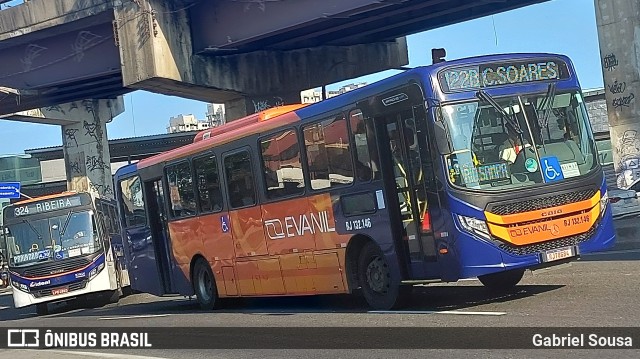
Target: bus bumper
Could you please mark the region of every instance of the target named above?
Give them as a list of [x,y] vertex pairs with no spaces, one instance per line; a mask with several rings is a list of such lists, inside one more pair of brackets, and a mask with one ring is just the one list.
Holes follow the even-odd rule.
[[[460,266],[459,279],[470,278],[516,268],[530,268],[539,266],[544,263],[540,252],[526,255],[518,255],[509,253],[501,249],[494,243],[463,231],[456,222],[458,235],[455,248],[460,258]],[[615,244],[615,232],[610,208],[607,208],[602,219],[597,225],[597,229],[591,238],[577,245],[579,255],[609,249]],[[559,261],[558,264],[565,262]]]
[[109,274],[109,271],[104,267],[97,275],[89,280],[84,288],[77,290],[68,292],[63,294],[46,296],[37,299],[33,294],[22,291],[15,287],[12,289],[15,308],[19,308],[46,302],[56,302],[79,296],[85,294],[109,290],[111,289]]

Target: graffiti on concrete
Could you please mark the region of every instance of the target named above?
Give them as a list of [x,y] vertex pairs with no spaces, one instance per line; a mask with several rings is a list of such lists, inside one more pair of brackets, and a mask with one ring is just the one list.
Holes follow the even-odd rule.
[[68,128],[64,130],[66,146],[71,147],[72,140],[75,145],[75,147],[78,147],[78,144],[76,134],[79,130],[79,129]]
[[281,97],[275,96],[275,97],[268,99],[253,99],[252,101],[254,108],[254,112],[259,112],[274,107],[282,106],[286,103],[285,102]]
[[89,171],[93,172],[97,170],[101,170],[109,168],[109,167],[104,161],[102,157],[98,156],[87,156],[86,161],[86,167],[87,167]]
[[97,133],[98,126],[94,123],[90,123],[86,121],[83,121],[83,126],[85,130],[85,135],[86,135],[93,137],[97,142],[99,139]]
[[66,113],[63,108],[59,105],[52,105],[54,106],[49,106],[44,108],[45,111],[56,112],[58,112],[64,115]]
[[21,61],[24,71],[29,71],[33,68],[34,60],[41,55],[42,52],[49,48],[34,44],[30,44],[25,48],[25,52],[23,57]]
[[618,82],[617,80],[612,84],[608,85],[608,87],[609,91],[613,94],[619,94],[624,93],[624,92],[626,89],[626,82]]
[[113,189],[108,185],[98,184],[91,182],[90,182],[89,186],[91,190],[95,191],[96,192],[100,195],[102,196],[106,196],[113,195]]
[[627,186],[635,179],[640,177],[640,139],[636,130],[626,130],[622,135],[618,136],[615,150],[618,158],[618,168],[617,185],[622,188]]
[[629,107],[633,101],[634,101],[635,97],[634,93],[630,93],[629,95],[621,96],[617,97],[612,100],[612,105],[614,109],[618,110],[622,108],[623,107]]
[[610,53],[603,58],[603,64],[604,68],[608,71],[613,71],[618,65],[618,61],[615,54],[614,53]]
[[92,47],[100,43],[100,41],[104,37],[93,33],[89,31],[84,30],[80,31],[76,37],[75,42],[71,45],[74,56],[74,60],[79,63],[84,57],[86,51]]
[[92,100],[82,100],[82,105],[87,113],[94,114],[94,104]]
[[70,112],[75,109],[78,109],[78,105],[75,101],[73,102],[69,105],[69,107],[68,111]]
[[74,174],[82,174],[80,163],[76,161],[74,161],[69,163],[69,168],[71,169],[71,173]]

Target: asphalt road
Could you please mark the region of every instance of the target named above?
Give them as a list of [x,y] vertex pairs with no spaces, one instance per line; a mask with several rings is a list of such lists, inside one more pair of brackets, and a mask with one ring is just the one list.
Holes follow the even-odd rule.
[[[37,317],[32,309],[12,309],[10,293],[0,295],[0,325],[12,327],[121,327],[170,327],[191,326],[214,327],[300,327],[317,326],[338,327],[342,326],[382,328],[389,327],[564,327],[638,326],[640,322],[640,291],[638,278],[640,274],[640,250],[632,249],[585,257],[567,266],[539,272],[528,272],[515,291],[504,294],[491,293],[475,280],[464,281],[457,283],[414,287],[414,294],[406,309],[397,312],[375,313],[367,311],[361,300],[348,296],[334,296],[238,300],[227,302],[223,309],[213,312],[201,312],[192,300],[180,297],[162,298],[139,294],[123,298],[119,303],[97,308],[78,308],[59,304],[48,316]],[[434,355],[434,351],[327,350],[172,350],[147,349],[143,350],[109,350],[112,355],[126,354],[167,358],[246,358],[259,356],[264,358],[331,357],[422,357]],[[508,351],[465,351],[465,357],[563,357],[577,353],[583,357],[631,357],[628,351]],[[14,358],[40,358],[40,352],[12,352],[0,350],[0,356],[8,355]],[[455,350],[439,350],[436,354],[441,357],[460,357],[460,352]],[[71,357],[70,353],[49,351],[46,358]]]

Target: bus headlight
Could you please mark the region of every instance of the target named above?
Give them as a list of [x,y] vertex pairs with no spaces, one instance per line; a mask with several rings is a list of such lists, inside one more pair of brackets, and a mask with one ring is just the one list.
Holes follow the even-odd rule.
[[609,201],[608,197],[608,193],[606,190],[605,192],[601,198],[600,201],[600,205],[601,217],[604,213],[604,211],[605,211]]
[[490,239],[490,237],[486,222],[472,217],[468,217],[460,215],[457,215],[458,219],[464,230],[470,233],[476,234],[484,238]]

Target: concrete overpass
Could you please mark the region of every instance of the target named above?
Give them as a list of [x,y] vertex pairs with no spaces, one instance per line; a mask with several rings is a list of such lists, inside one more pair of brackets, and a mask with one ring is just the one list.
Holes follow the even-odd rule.
[[285,100],[296,95],[301,90],[404,65],[408,62],[403,36],[544,1],[538,0],[335,0],[314,1],[247,0],[239,1],[205,0],[32,0],[0,12],[0,85],[23,91],[18,102],[14,96],[0,97],[0,115],[91,98],[108,98],[138,89],[208,101],[225,102],[276,93]]
[[122,94],[138,89],[212,102],[224,102],[227,106],[227,115],[233,118],[252,112],[252,103],[277,96],[285,103],[298,102],[301,90],[402,66],[408,63],[405,35],[541,2],[545,0],[297,0],[31,0],[0,12],[0,116],[41,107],[41,113],[35,118],[24,112],[18,120],[61,124],[64,154],[69,188],[90,191],[99,196],[113,195],[105,124],[123,110]]

